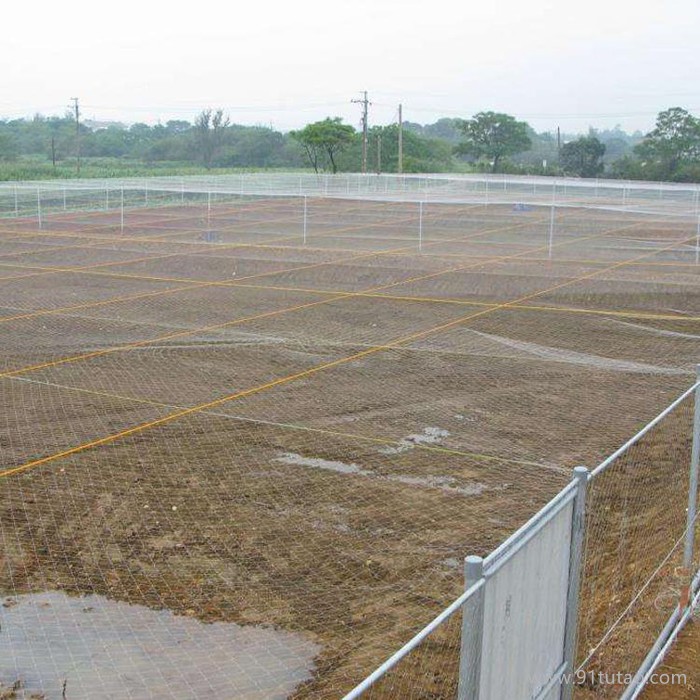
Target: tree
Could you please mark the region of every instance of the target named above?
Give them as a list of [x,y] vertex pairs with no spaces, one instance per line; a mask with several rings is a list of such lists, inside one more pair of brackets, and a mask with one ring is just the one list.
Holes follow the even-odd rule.
[[222,145],[225,131],[230,123],[230,119],[224,116],[223,110],[219,109],[214,112],[210,109],[204,109],[197,117],[194,124],[195,138],[198,154],[206,168],[210,169],[213,161]]
[[456,148],[457,154],[468,155],[478,159],[483,158],[491,163],[492,172],[496,172],[501,160],[505,157],[528,150],[531,146],[531,140],[529,134],[530,129],[527,123],[518,121],[510,115],[489,111],[478,113],[470,120],[459,120],[458,125],[465,138]]
[[[420,135],[417,131],[404,129],[403,136],[403,169],[404,173],[425,172],[440,172],[451,171],[453,164],[452,154],[453,146],[443,139],[429,138]],[[381,171],[385,173],[398,172],[398,124],[369,127],[368,136],[368,169],[375,170],[378,165],[379,137],[381,141]],[[338,169],[347,171],[355,169],[361,158],[362,146],[361,139],[356,138],[337,160]]]
[[634,150],[640,159],[658,167],[660,177],[674,178],[683,165],[694,163],[700,160],[700,120],[681,108],[675,107],[658,113],[655,127]]
[[186,132],[191,128],[191,124],[185,120],[170,120],[166,122],[165,129],[170,134],[174,134]]
[[580,137],[563,145],[560,154],[560,165],[566,174],[587,178],[596,177],[602,173],[604,166],[602,159],[607,147],[594,135]]
[[17,157],[18,151],[16,144],[9,134],[0,133],[0,161],[8,161],[13,160]]
[[302,146],[309,161],[317,174],[324,161],[334,174],[338,171],[337,156],[355,140],[355,131],[353,127],[343,124],[341,117],[329,118],[321,121],[309,124],[302,130],[290,132],[290,136]]

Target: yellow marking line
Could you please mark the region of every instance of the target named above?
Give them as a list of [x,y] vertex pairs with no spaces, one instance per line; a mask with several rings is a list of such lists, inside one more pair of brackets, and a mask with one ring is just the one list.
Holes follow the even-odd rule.
[[[137,258],[139,259],[106,263],[98,263],[77,268],[67,268],[47,267],[32,265],[21,265],[9,263],[0,263],[1,267],[13,267],[21,269],[41,270],[30,274],[0,277],[0,281],[23,279],[31,277],[64,272],[80,272],[106,266],[148,261],[149,258]],[[349,230],[359,230],[372,226],[386,226],[407,223],[415,219],[415,215],[390,223],[352,225],[333,230],[332,235]],[[189,284],[197,281],[190,279],[166,278],[152,276],[124,274],[120,277],[156,281],[179,282]],[[218,245],[217,249],[257,248],[262,246],[258,244],[231,243]],[[274,244],[290,240],[298,239],[299,235],[295,233],[271,239]],[[153,256],[149,259],[155,260],[186,255],[188,253],[178,252]],[[182,244],[182,241],[161,241],[161,237],[145,241],[145,239],[134,239],[140,242],[162,242]],[[221,232],[227,232],[240,228],[248,226],[248,222],[229,226]],[[193,245],[201,246],[201,243],[193,242],[187,242]],[[325,236],[330,234],[316,234],[315,237]],[[215,284],[202,281],[203,285]],[[289,221],[288,217],[277,221]],[[282,250],[287,246],[276,246]],[[75,247],[94,247],[89,245]],[[471,209],[480,206],[475,205]]]
[[[115,297],[106,300],[50,309],[41,310],[0,318],[0,323],[25,319],[46,315],[60,314],[88,308],[92,308],[144,298],[215,286],[226,287],[240,286],[244,288],[263,289],[291,292],[333,295],[342,294],[405,301],[471,305],[487,307],[497,305],[499,302],[487,302],[465,299],[458,299],[374,294],[341,290],[325,290],[267,285],[255,285],[242,283],[247,280],[329,265],[347,263],[355,259],[390,254],[400,254],[401,249],[367,252],[349,258],[327,261],[250,275],[231,281],[194,282],[185,278],[170,278],[138,276],[135,278],[151,281],[181,283],[187,286],[164,290],[159,290]],[[643,318],[653,320],[699,320],[695,317],[616,310],[600,310],[570,307],[538,306],[520,306],[520,308],[538,311],[559,311],[631,318]],[[462,240],[471,239],[500,230],[496,229],[466,236]],[[63,272],[81,272],[83,268],[65,268]],[[98,266],[118,265],[120,262],[103,264]],[[121,277],[121,275],[109,272],[108,276]],[[659,284],[675,284],[671,282],[655,282]],[[460,266],[452,271],[459,271],[465,268]],[[444,275],[451,270],[446,270],[439,273]],[[515,223],[511,228],[524,225]],[[436,241],[424,245],[437,245]]]
[[[109,236],[105,235],[90,235],[90,231],[80,228],[74,230],[52,231],[37,231],[17,232],[18,237],[75,238],[88,238],[100,242],[138,242],[161,243],[164,237],[169,236],[173,238],[203,232],[201,228],[178,230],[169,230],[162,234],[155,236],[131,236],[120,233]],[[284,214],[285,216],[272,219],[256,220],[241,222],[223,227],[218,231],[222,233],[248,226],[273,224],[287,222],[298,222],[300,218],[300,212]],[[273,208],[272,204],[267,203],[233,209],[217,216],[211,216],[212,220],[229,216],[234,213],[243,213],[263,211]],[[352,206],[340,207],[332,213],[346,215],[354,212],[361,207],[357,203]],[[165,221],[172,223],[195,217],[200,221],[206,220],[206,214],[201,213],[196,216],[174,217]],[[157,229],[157,222],[145,222],[135,225]],[[202,245],[195,241],[175,241],[183,245]],[[109,224],[99,224],[100,228],[115,228],[119,224],[111,223]],[[388,203],[382,203],[383,208],[387,208]],[[360,224],[360,229],[370,225]],[[298,234],[288,238],[299,238]],[[399,223],[403,220],[397,219],[394,223]],[[415,213],[411,218],[406,220],[411,220],[415,218]],[[473,208],[481,205],[469,205]],[[127,228],[135,226],[131,223]],[[279,202],[273,204],[279,205]]]
[[[322,371],[343,365],[356,360],[418,340],[427,336],[457,327],[467,321],[519,303],[581,280],[596,276],[600,271],[596,271],[577,279],[534,293],[523,296],[508,302],[461,317],[434,327],[398,338],[384,345],[380,345],[273,380],[269,382],[230,394],[217,399],[171,413],[163,417],[134,426],[126,429],[23,464],[0,472],[0,478],[32,469],[36,467],[95,447],[111,443],[117,440],[176,420],[232,401],[259,393],[304,378],[312,376]],[[329,299],[307,305],[311,306],[329,302]],[[624,261],[610,267],[612,268],[622,266]],[[10,376],[17,373],[6,373],[0,376]],[[50,366],[59,363],[45,363]]]
[[[60,250],[85,249],[95,250],[102,246],[109,246],[116,242],[122,244],[126,241],[137,243],[160,243],[181,245],[186,244],[201,246],[202,244],[197,242],[170,240],[175,237],[195,233],[201,233],[201,230],[168,232],[147,239],[143,237],[92,237],[93,243],[77,244],[16,253],[11,253],[1,257],[8,257],[41,253]],[[22,275],[16,275],[0,277],[0,281],[20,279],[67,271],[66,269],[52,267],[48,268],[33,266],[18,265],[10,263],[0,263],[3,267],[18,267],[22,269],[39,269],[43,271]],[[85,270],[106,266],[148,261],[180,256],[189,254],[180,251],[173,253],[154,255],[135,259],[110,263],[97,263],[81,267],[76,269]],[[251,247],[252,244],[229,243],[216,246],[220,249],[234,249],[240,247]],[[233,224],[221,230],[222,234],[246,227],[250,224],[246,223]],[[283,241],[296,239],[299,235],[287,235],[273,239],[273,241]],[[290,221],[289,217],[273,221]],[[88,235],[72,237],[90,238]],[[62,237],[59,233],[56,237]]]
[[[258,273],[233,280],[218,280],[209,282],[179,278],[167,278],[141,275],[135,276],[116,273],[107,273],[95,272],[95,268],[122,264],[118,262],[106,263],[78,268],[51,268],[51,270],[71,273],[89,271],[90,274],[103,274],[110,277],[124,277],[147,281],[167,282],[184,284],[187,286],[164,290],[158,290],[130,295],[119,296],[97,302],[92,302],[53,309],[46,309],[5,317],[0,317],[0,323],[31,318],[44,315],[59,314],[64,312],[102,306],[147,297],[164,295],[197,288],[201,289],[211,287],[224,287],[228,288],[239,286],[243,280],[254,279],[321,267],[347,263],[366,258],[392,254],[396,251],[405,250],[405,245],[400,248],[381,251],[366,251],[350,257],[301,265]],[[494,231],[490,230],[471,234],[468,238],[486,235]],[[129,262],[139,262],[138,258]],[[9,279],[22,279],[21,276]],[[171,257],[168,255],[156,257]],[[141,258],[147,260],[156,258]]]
[[[356,296],[356,293],[340,293],[336,296],[267,312],[194,329],[187,329],[118,346],[67,357],[0,373],[0,379],[59,365],[109,354],[116,352],[176,338],[207,332],[233,326],[252,321],[275,316],[337,301],[349,297]],[[413,281],[418,281],[461,269],[465,266],[429,273],[373,288],[366,291],[378,291]],[[500,257],[495,262],[501,261]],[[484,265],[481,261],[478,265]]]
[[[108,237],[93,238],[93,243],[70,245],[38,250],[7,254],[6,257],[42,253],[52,250],[70,250],[79,248],[95,250],[100,246],[108,246],[117,243],[122,244],[126,241],[133,243],[161,243],[179,245],[187,244],[201,247],[203,245],[198,242],[170,240],[174,237],[194,233],[202,233],[201,229],[187,232],[170,232],[146,239],[137,237]],[[41,269],[42,272],[25,275],[2,277],[0,281],[7,279],[18,279],[46,274],[53,272],[64,272],[68,270],[60,268],[19,265],[8,263],[0,263],[3,267],[17,267],[21,269]],[[127,260],[114,263],[94,264],[76,269],[85,270],[108,265],[125,264],[145,261],[149,258],[139,258],[135,260]],[[244,248],[255,247],[256,244],[230,243],[216,246],[220,249]],[[179,250],[178,252],[151,256],[153,260],[179,256],[189,254]],[[227,227],[220,232],[226,233],[249,226],[248,221]],[[287,235],[272,240],[283,241],[298,238],[298,235]],[[275,221],[289,221],[289,217]],[[74,236],[84,238],[88,236]]]
[[[355,292],[344,290],[333,290],[298,287],[287,287],[272,285],[261,285],[241,283],[239,287],[262,290],[273,290],[285,292],[307,293],[323,295],[336,295],[340,293],[352,296],[410,302],[488,307],[497,306],[499,302],[488,302],[467,298],[461,299],[417,296],[362,292]],[[593,309],[582,307],[575,307],[519,304],[513,309],[552,312],[574,313],[639,319],[641,320],[700,321],[700,316],[685,316],[642,311],[605,309]]]
[[[25,231],[21,229],[5,228],[1,232],[15,233],[20,236],[39,237],[75,237],[85,235],[89,237],[90,232],[98,233],[100,229],[113,229],[120,225],[117,221],[100,223],[87,223],[76,228],[61,230],[38,230]],[[152,211],[159,214],[159,218],[128,224],[132,226],[156,227],[161,224],[185,221],[189,219],[202,219],[201,208],[205,206],[201,204],[190,213],[167,216],[163,210],[174,205],[166,205],[160,210],[146,209],[138,207],[125,209],[125,212],[137,215]],[[280,199],[276,201],[259,202],[232,208],[222,211],[212,208],[212,213],[209,218],[215,220],[219,217],[223,217],[240,212],[259,211],[275,208],[279,208],[282,204],[288,205],[291,200]],[[119,209],[101,210],[92,211],[76,211],[49,215],[47,221],[69,222],[76,216],[106,216],[119,214]],[[23,217],[27,221],[33,221],[32,217]]]
[[[203,414],[244,422],[268,425],[280,428],[316,433],[385,445],[399,445],[401,441],[386,437],[380,438],[352,433],[289,423],[284,423],[244,417],[231,414],[202,411]],[[39,380],[20,378],[13,378],[17,381],[40,385],[74,392],[154,406],[160,408],[186,410],[184,406],[165,403],[149,399],[83,388]],[[472,458],[549,469],[560,469],[552,465],[524,460],[520,460],[481,453],[465,451],[438,445],[429,445],[415,442],[410,444],[412,448]],[[561,468],[562,472],[568,474],[568,470]]]
[[[106,263],[95,263],[87,266],[62,268],[31,265],[21,265],[6,262],[0,263],[0,267],[13,267],[21,269],[41,270],[30,274],[0,277],[0,281],[15,280],[64,272],[78,272],[93,271],[97,268],[135,263],[191,255],[191,253],[180,252],[156,255],[121,261]],[[124,278],[163,282],[177,282],[185,284],[192,284],[199,281],[190,279],[169,278],[141,275],[124,274],[115,276]],[[217,244],[217,250],[232,250],[240,248],[253,248],[264,247],[258,244],[237,243]],[[94,249],[99,245],[106,245],[110,242],[60,247],[61,251],[70,248],[89,248]],[[278,243],[299,238],[297,233],[274,238],[270,243]],[[165,234],[145,242],[154,242],[182,244],[182,241],[165,241],[159,240],[169,234]],[[227,227],[221,232],[228,232],[250,225],[246,222]],[[264,246],[283,249],[287,246],[272,246],[268,244]],[[201,281],[201,285],[208,286],[215,283]],[[192,242],[186,242],[201,247],[202,243]],[[144,242],[144,239],[137,238],[133,241]],[[287,221],[290,219],[286,218],[277,221]]]

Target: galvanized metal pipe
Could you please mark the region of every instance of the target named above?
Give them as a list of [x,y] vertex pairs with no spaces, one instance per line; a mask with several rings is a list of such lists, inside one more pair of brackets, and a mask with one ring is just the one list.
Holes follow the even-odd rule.
[[609,467],[615,460],[637,442],[670,413],[691,394],[698,389],[700,383],[696,381],[691,387],[684,392],[674,401],[634,436],[592,470],[589,476],[589,480],[594,478]]
[[341,699],[344,700],[354,700],[358,698],[387,673],[392,668],[419,645],[422,641],[457,612],[467,600],[484,586],[485,580],[481,579],[461,595],[409,641],[365,679]]

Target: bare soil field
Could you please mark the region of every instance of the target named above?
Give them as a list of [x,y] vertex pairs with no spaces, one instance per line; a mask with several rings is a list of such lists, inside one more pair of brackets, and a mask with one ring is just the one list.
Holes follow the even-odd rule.
[[[229,622],[295,632],[319,650],[295,698],[336,698],[347,692],[461,592],[463,556],[488,553],[556,493],[579,463],[593,467],[692,383],[700,338],[700,267],[695,262],[693,222],[619,211],[560,209],[550,242],[550,211],[493,205],[427,205],[420,238],[416,203],[309,199],[305,238],[298,199],[233,197],[208,210],[199,203],[127,210],[123,227],[117,211],[57,213],[42,220],[0,219],[0,597],[57,590],[164,609],[208,623]],[[412,680],[412,698],[452,697],[450,671],[456,663],[454,639],[446,631],[428,651],[433,667]],[[628,492],[609,489],[603,493],[613,506]],[[670,473],[686,467],[664,457]],[[386,697],[410,697],[395,686]],[[201,698],[212,691],[200,680]]]
[[656,672],[657,676],[654,684],[647,686],[642,697],[646,700],[692,700],[700,695],[700,625],[696,614],[693,620],[685,627],[674,646]]

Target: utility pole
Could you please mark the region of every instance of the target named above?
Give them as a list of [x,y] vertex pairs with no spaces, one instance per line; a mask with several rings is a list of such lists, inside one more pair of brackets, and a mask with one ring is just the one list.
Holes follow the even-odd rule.
[[403,105],[399,104],[398,109],[398,156],[397,173],[402,175],[403,169],[403,127],[402,110],[402,106]]
[[73,107],[75,116],[76,128],[76,145],[77,167],[77,175],[80,175],[81,160],[80,143],[80,123],[79,98],[75,97],[70,99],[73,103]]
[[380,175],[382,171],[382,145],[381,134],[377,134],[377,174]]
[[362,119],[363,140],[362,147],[362,173],[366,175],[367,169],[367,157],[368,135],[368,108],[370,104],[367,95],[367,91],[363,91],[363,99],[354,99],[350,101],[353,103],[361,104],[363,108]]
[[557,148],[558,158],[560,157],[561,151],[561,133],[559,125],[557,128]]

